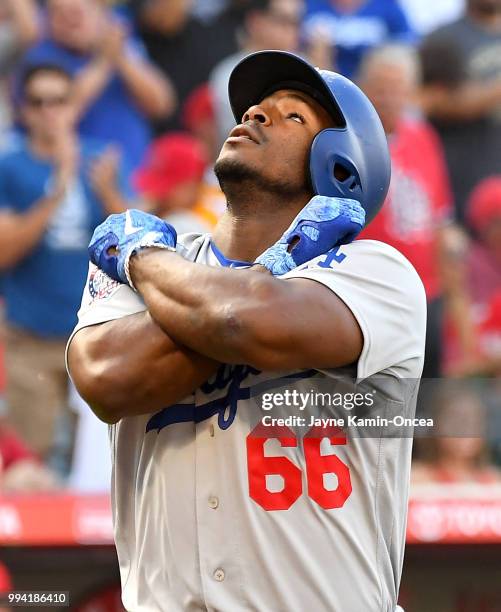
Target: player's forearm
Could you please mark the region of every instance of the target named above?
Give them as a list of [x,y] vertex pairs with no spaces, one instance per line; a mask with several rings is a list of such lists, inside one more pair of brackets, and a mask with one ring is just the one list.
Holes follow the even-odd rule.
[[177,342],[201,354],[223,363],[234,364],[247,364],[260,370],[279,371],[294,369],[338,367],[356,362],[362,351],[363,335],[351,310],[330,290],[314,282],[302,279],[280,280],[256,270],[238,270],[205,266],[188,262],[172,252],[148,248],[131,259],[131,274],[133,282],[141,294],[153,319]]
[[253,270],[236,270],[216,268],[188,262],[173,253],[149,248],[132,258],[130,269],[133,282],[141,294],[154,320],[176,341],[203,355],[224,363],[247,363],[259,368],[261,364],[253,362],[256,356],[265,353],[261,331],[269,328],[268,321],[273,308],[275,285],[282,284],[269,275]]
[[173,88],[164,76],[158,71],[143,62],[138,62],[130,59],[125,55],[118,60],[117,68],[129,91],[143,112],[152,118],[161,118],[170,115],[173,111],[176,103]]
[[61,200],[61,194],[55,194],[39,200],[26,214],[17,214],[9,212],[0,212],[0,235],[2,235],[2,248],[0,252],[0,270],[8,268],[16,264],[32,251],[40,241],[50,219]]
[[105,422],[114,423],[124,417],[148,414],[181,401],[215,372],[219,364],[174,343],[145,312],[80,330],[71,341],[68,354],[70,372],[80,394],[91,406],[98,417]]

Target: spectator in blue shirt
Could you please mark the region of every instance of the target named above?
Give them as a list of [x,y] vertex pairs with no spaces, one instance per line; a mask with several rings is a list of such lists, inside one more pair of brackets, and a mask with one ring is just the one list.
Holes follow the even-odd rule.
[[332,46],[334,69],[352,79],[356,73],[363,54],[370,49],[389,42],[412,42],[415,36],[403,11],[396,0],[308,0],[303,32],[307,41],[311,41],[318,37],[326,38]]
[[[58,67],[46,65],[33,68],[25,74],[22,86],[21,115],[28,137],[0,158],[0,234],[3,238],[0,253],[0,270],[5,308],[6,330],[6,400],[9,420],[29,445],[44,458],[49,455],[53,441],[55,421],[67,402],[67,380],[64,361],[65,343],[74,325],[88,266],[87,246],[94,228],[110,213],[122,211],[121,202],[130,196],[122,179],[114,192],[104,185],[103,176],[109,173],[111,155],[96,143],[77,137],[74,126],[78,116],[71,76]],[[105,283],[98,290],[105,293],[107,288]]]
[[119,145],[123,155],[127,156],[132,168],[140,164],[150,139],[149,120],[163,118],[173,112],[175,103],[172,89],[167,79],[149,62],[139,41],[128,36],[125,24],[99,0],[48,0],[47,7],[48,36],[29,50],[22,65],[28,66],[40,63],[51,63],[59,65],[76,77],[76,98],[81,108],[82,117],[79,128],[81,134]]

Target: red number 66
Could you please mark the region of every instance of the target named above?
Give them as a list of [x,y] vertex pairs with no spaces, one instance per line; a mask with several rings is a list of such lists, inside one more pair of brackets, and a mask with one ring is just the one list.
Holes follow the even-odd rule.
[[[265,428],[260,424],[247,436],[247,460],[250,497],[267,511],[289,509],[303,492],[301,469],[288,457],[266,456],[264,452],[265,442],[271,438],[278,439],[282,447],[297,447],[298,441],[293,432],[286,427]],[[346,445],[346,435],[340,430],[326,431],[318,427],[310,430],[303,439],[303,447],[305,459],[307,487],[308,496],[325,509],[341,508],[352,493],[351,477],[348,466],[334,454],[321,455],[320,446],[323,439],[328,438],[331,445]],[[284,484],[282,491],[271,491],[267,488],[266,477],[270,475],[278,475],[282,477]],[[334,474],[337,478],[338,484],[334,490],[325,489],[324,478],[326,474]]]

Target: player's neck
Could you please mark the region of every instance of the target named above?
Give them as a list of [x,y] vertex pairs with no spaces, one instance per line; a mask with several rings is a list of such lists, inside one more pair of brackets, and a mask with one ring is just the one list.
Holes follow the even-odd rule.
[[253,261],[265,250],[279,239],[297,214],[307,202],[303,200],[292,207],[283,208],[255,209],[250,215],[248,209],[241,212],[229,209],[221,218],[213,234],[214,241],[217,246],[227,258],[243,261]]

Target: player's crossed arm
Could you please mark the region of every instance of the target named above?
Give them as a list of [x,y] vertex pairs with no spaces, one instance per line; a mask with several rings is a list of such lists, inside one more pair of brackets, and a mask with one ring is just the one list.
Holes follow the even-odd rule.
[[161,328],[178,343],[212,359],[229,364],[247,364],[259,370],[276,371],[313,368],[333,368],[357,362],[363,344],[362,333],[355,318],[347,306],[329,289],[315,281],[304,279],[281,280],[257,271],[212,268],[185,261],[177,254],[152,250],[141,251],[131,264],[131,276],[151,315]]
[[[149,412],[182,399],[209,377],[219,362],[249,364],[261,370],[277,370],[336,367],[356,362],[362,348],[362,334],[352,313],[334,293],[314,281],[299,279],[284,281],[255,270],[217,269],[185,261],[172,250],[176,238],[174,229],[155,218],[136,211],[122,215],[114,215],[97,229],[90,246],[91,259],[113,278],[136,287],[146,303],[149,312],[79,331],[69,347],[69,365],[77,387],[103,420],[115,421],[124,416]],[[353,201],[335,201],[329,210],[324,200],[316,199],[304,215],[298,215],[282,238],[259,258],[260,263],[274,273],[283,273],[341,243],[351,240],[364,224]],[[302,247],[290,251],[289,244]]]
[[68,363],[72,378],[80,394],[88,403],[99,418],[107,423],[114,423],[124,417],[152,413],[182,400],[211,376],[217,369],[218,363],[185,347],[178,346],[154,321],[147,310],[111,321],[83,328],[74,335],[68,350]]

